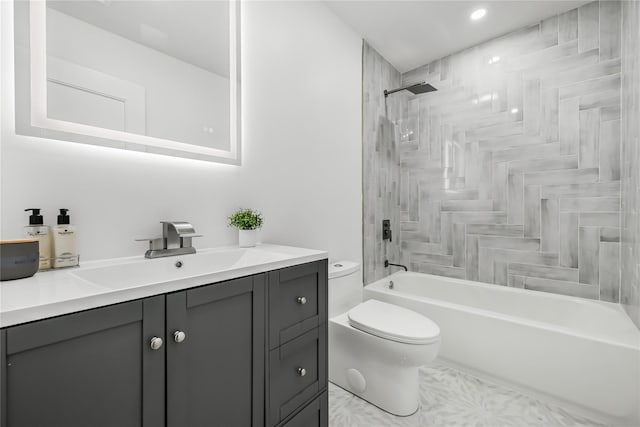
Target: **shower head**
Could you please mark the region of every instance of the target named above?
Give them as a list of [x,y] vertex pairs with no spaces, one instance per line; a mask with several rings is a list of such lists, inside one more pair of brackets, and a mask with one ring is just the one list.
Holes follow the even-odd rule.
[[396,89],[390,90],[385,90],[384,92],[385,98],[390,94],[400,91],[404,90],[408,90],[414,94],[419,94],[426,93],[434,91],[437,91],[437,89],[431,85],[423,81],[418,83]]

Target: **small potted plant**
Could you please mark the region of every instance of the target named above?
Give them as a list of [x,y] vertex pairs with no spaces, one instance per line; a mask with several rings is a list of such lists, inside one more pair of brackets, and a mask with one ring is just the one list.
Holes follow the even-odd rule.
[[253,247],[256,245],[257,237],[257,230],[262,226],[263,222],[262,214],[260,212],[249,209],[245,209],[241,208],[229,217],[229,225],[238,228],[239,232],[239,247]]

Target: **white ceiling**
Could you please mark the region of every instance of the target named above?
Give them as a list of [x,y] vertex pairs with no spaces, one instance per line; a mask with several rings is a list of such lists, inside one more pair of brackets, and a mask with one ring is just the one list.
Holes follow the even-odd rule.
[[191,64],[225,77],[229,77],[229,1],[169,0],[158,1],[90,0],[47,0],[47,6],[88,23]]
[[[582,5],[590,1],[537,0],[505,1],[412,0],[324,0],[328,7],[357,32],[400,71],[405,72],[437,59]],[[228,1],[212,0],[125,1],[119,0],[47,0],[49,6],[86,22],[223,76],[228,76],[229,65],[228,42]],[[470,12],[481,6],[489,11],[483,20],[472,22],[469,18]]]
[[[401,72],[405,72],[440,58],[542,20],[585,4],[590,1],[455,1],[415,1],[336,0],[325,2],[343,21],[354,29],[374,48]],[[482,20],[472,22],[469,17],[472,11],[481,7],[487,9],[488,13]]]

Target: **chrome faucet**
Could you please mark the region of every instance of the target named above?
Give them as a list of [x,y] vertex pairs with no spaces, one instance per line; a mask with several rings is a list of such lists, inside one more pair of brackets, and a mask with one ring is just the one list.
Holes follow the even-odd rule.
[[182,221],[162,221],[163,236],[159,238],[136,239],[136,241],[148,241],[149,247],[145,254],[145,258],[154,258],[178,255],[192,254],[196,253],[196,249],[192,245],[192,238],[201,236],[195,232],[194,228],[190,223]]

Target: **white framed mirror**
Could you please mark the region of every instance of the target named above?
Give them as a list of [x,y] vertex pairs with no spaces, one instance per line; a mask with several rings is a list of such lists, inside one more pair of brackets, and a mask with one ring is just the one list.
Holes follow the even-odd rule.
[[16,0],[14,6],[16,101],[16,132],[22,134],[103,146],[231,164],[241,164],[240,84],[240,1],[231,0]]

